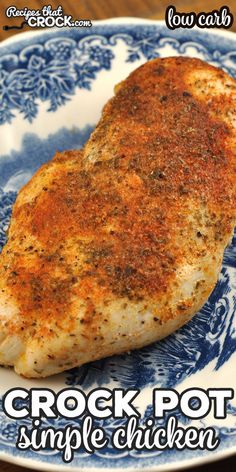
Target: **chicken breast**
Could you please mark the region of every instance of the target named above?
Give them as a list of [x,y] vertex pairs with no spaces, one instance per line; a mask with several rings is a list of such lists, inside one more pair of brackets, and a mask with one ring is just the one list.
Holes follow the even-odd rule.
[[235,154],[236,82],[221,70],[197,59],[175,57],[153,60],[140,67],[116,88],[116,94],[105,106],[100,122],[82,151],[69,151],[56,155],[52,161],[44,165],[21,191],[14,206],[8,240],[0,259],[0,364],[14,366],[16,372],[27,377],[44,377],[107,356],[138,348],[168,335],[188,321],[202,306],[215,286],[221,266],[224,249],[231,239],[236,217],[236,169]]

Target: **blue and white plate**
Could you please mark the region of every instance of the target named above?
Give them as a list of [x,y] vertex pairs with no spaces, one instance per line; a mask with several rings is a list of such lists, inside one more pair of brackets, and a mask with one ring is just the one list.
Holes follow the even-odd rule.
[[[102,107],[112,94],[114,86],[142,63],[155,57],[181,55],[201,58],[221,68],[236,78],[236,34],[201,29],[168,31],[163,22],[122,18],[94,23],[91,29],[65,29],[21,34],[2,43],[0,50],[0,246],[4,245],[12,207],[18,191],[44,162],[52,158],[56,150],[81,147],[98,121]],[[179,331],[163,341],[127,355],[105,359],[45,380],[33,381],[20,378],[11,370],[0,368],[1,381],[0,397],[11,387],[49,387],[57,391],[66,386],[76,386],[86,392],[97,386],[133,388],[140,388],[141,393],[138,407],[143,419],[148,417],[150,410],[150,391],[155,387],[174,388],[179,391],[192,387],[236,388],[236,317],[235,313],[236,295],[236,238],[226,251],[218,284],[204,307],[193,320]],[[70,470],[133,470],[137,468],[144,470],[175,470],[224,457],[236,451],[236,398],[228,404],[227,419],[217,420],[211,415],[197,422],[187,422],[198,427],[213,426],[222,442],[216,451],[180,451],[172,450],[161,452],[114,451],[111,447],[89,456],[83,452],[76,452]],[[0,403],[0,459],[43,470],[65,470],[69,467],[63,464],[60,453],[52,450],[38,452],[17,450],[15,445],[19,423],[5,416]],[[109,419],[102,422],[108,436],[120,422]],[[56,427],[65,427],[66,420],[56,420]],[[186,420],[179,415],[179,421],[186,424]],[[45,425],[54,423],[54,420],[46,420]],[[30,420],[24,420],[24,424],[31,426]]]

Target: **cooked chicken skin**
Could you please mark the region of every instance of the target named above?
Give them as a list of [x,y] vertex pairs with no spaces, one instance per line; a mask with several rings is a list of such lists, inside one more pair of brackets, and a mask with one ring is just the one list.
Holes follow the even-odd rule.
[[105,106],[100,122],[82,151],[69,151],[56,155],[52,161],[44,165],[21,191],[14,206],[8,240],[0,259],[0,364],[14,366],[16,372],[27,377],[44,377],[90,361],[143,346],[167,336],[188,321],[202,306],[215,286],[222,262],[223,251],[231,239],[236,217],[236,171],[235,152],[236,82],[222,71],[197,59],[175,57],[153,60],[140,67],[116,88],[116,94]]

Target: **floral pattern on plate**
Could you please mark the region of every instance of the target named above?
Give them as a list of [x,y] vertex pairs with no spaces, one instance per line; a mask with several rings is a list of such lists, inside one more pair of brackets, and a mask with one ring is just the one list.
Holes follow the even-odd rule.
[[[119,22],[115,25],[108,23],[94,26],[92,30],[54,31],[29,36],[2,46],[0,50],[0,125],[17,126],[22,143],[7,153],[0,152],[0,249],[5,243],[13,204],[19,190],[29,179],[41,164],[50,159],[56,150],[81,147],[87,139],[93,127],[85,120],[83,127],[70,129],[58,127],[56,131],[49,131],[47,138],[42,138],[36,124],[39,112],[52,115],[54,121],[60,117],[67,103],[73,100],[75,94],[84,90],[92,94],[100,74],[105,71],[113,78],[114,71],[122,67],[126,70],[127,64],[134,68],[145,60],[168,55],[185,55],[199,57],[226,70],[230,74],[236,77],[236,39],[232,39],[232,35],[214,34],[196,30],[168,31],[162,23]],[[86,391],[97,386],[136,387],[143,392],[154,387],[181,388],[186,385],[196,386],[200,384],[208,389],[209,380],[232,379],[229,373],[235,365],[236,347],[236,319],[235,315],[236,295],[236,237],[226,251],[222,269],[217,286],[206,304],[191,322],[165,340],[126,355],[109,358],[69,371],[62,378],[61,387],[75,386]],[[199,460],[209,456],[209,451],[195,451],[114,451],[109,447],[90,456],[82,451],[76,452],[72,466],[79,469],[93,467],[100,469],[133,468],[138,467],[146,470],[151,467],[161,471],[163,463],[172,470],[173,462],[180,461],[184,466],[190,460]],[[30,420],[15,421],[5,416],[0,402],[0,452],[6,454],[5,458],[17,457],[18,462],[24,465],[24,459],[34,459],[36,468],[44,463],[48,468],[61,465],[61,456],[59,452],[49,450],[19,452],[15,447],[18,428],[21,423],[30,426]],[[236,448],[236,408],[233,400],[228,406],[228,419],[214,426],[221,440],[221,444],[217,452],[224,454],[232,447]],[[102,423],[108,436],[123,421],[108,419]],[[145,400],[142,406],[142,422],[150,415],[150,406]],[[68,420],[56,419],[56,427],[65,427]],[[30,124],[30,132],[25,133],[25,123]],[[49,382],[53,389],[56,382],[53,377]],[[200,423],[201,428],[207,424],[204,418]],[[186,419],[179,416],[180,423],[186,423]],[[45,420],[45,424],[52,424],[52,420]],[[73,424],[80,425],[80,419]]]

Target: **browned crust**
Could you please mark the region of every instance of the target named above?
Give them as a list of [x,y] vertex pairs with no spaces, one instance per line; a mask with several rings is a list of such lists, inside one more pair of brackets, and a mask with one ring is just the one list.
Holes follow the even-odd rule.
[[[85,149],[84,158],[76,152],[66,152],[54,159],[52,170],[53,178],[47,188],[42,175],[52,164],[43,167],[33,179],[42,179],[42,190],[36,198],[22,205],[17,201],[14,208],[12,228],[9,241],[1,258],[2,272],[7,281],[7,286],[18,305],[25,324],[31,325],[36,316],[42,320],[48,318],[62,325],[65,313],[70,313],[71,298],[76,296],[85,302],[86,310],[83,322],[87,326],[96,323],[96,307],[101,301],[105,304],[116,298],[122,298],[136,302],[145,301],[155,304],[167,291],[171,285],[175,291],[176,271],[185,260],[191,263],[212,252],[226,243],[232,231],[235,217],[235,158],[228,144],[232,131],[216,112],[220,108],[224,114],[232,105],[232,93],[210,103],[196,98],[188,88],[185,78],[191,69],[206,68],[216,71],[217,76],[223,80],[227,77],[223,72],[194,59],[171,58],[151,61],[132,73],[105,107],[102,118]],[[186,219],[191,207],[196,221],[200,207],[207,208],[208,220],[196,230],[196,226],[186,228]],[[28,232],[39,242],[39,249],[32,244],[25,248],[24,236]],[[68,240],[72,241],[74,258],[72,265],[68,252]],[[50,336],[50,331],[41,324],[40,336]],[[32,181],[22,190],[22,194],[32,190]],[[29,268],[27,259],[33,255],[35,263]],[[63,163],[71,161],[71,169],[65,170]],[[166,318],[174,315],[166,307]],[[179,312],[187,308],[179,304]],[[212,235],[207,237],[209,227]]]

